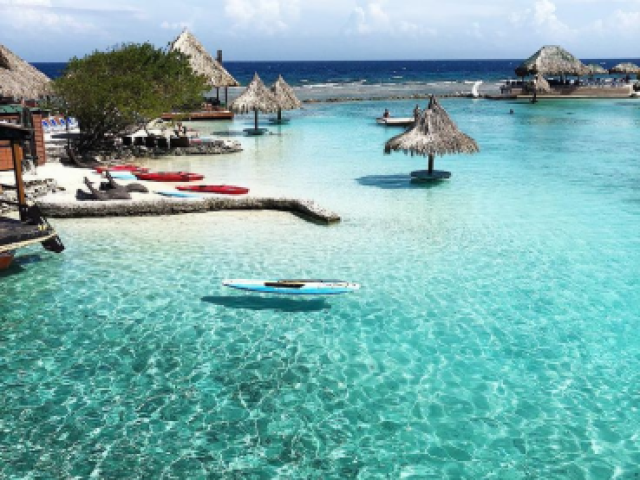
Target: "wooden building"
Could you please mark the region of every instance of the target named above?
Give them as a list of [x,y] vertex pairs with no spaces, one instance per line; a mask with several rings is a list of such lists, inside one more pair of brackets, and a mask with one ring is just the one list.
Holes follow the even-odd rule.
[[[42,165],[46,163],[46,153],[42,123],[43,118],[46,112],[37,107],[29,108],[27,106],[27,110],[30,114],[33,123],[34,133],[35,153],[38,158],[37,165]],[[25,108],[20,105],[12,104],[0,105],[0,123],[7,123],[25,126],[24,121]],[[0,140],[0,171],[13,170],[13,163],[10,142]]]

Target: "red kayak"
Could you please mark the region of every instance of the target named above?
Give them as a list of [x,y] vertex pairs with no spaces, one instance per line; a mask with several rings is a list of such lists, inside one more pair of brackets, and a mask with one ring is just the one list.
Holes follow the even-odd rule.
[[4,252],[0,253],[0,272],[1,270],[5,270],[12,264],[14,257],[14,252],[12,251],[6,251],[8,252]]
[[215,193],[220,194],[237,195],[246,194],[250,191],[248,188],[236,186],[226,185],[191,185],[187,186],[177,186],[176,189],[183,191],[188,191],[204,193]]
[[204,175],[185,172],[156,172],[138,173],[134,172],[133,174],[140,180],[167,182],[182,182],[199,181],[204,179]]
[[120,171],[143,172],[145,173],[149,171],[149,168],[146,168],[133,165],[118,165],[114,166],[97,167],[95,170],[99,173],[103,173],[107,171]]

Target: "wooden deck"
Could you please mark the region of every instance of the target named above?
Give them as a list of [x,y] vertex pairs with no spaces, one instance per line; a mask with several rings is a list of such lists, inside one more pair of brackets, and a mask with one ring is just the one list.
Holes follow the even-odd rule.
[[193,121],[229,120],[234,119],[234,112],[223,110],[203,110],[205,111],[189,112],[175,112],[162,114],[161,118],[164,120],[170,120],[177,119]]
[[[537,99],[612,99],[630,98],[633,93],[633,89],[631,85],[627,85],[620,87],[614,87],[606,86],[602,87],[592,86],[553,86],[551,93],[537,93]],[[524,100],[528,100],[532,98],[532,94],[519,87],[514,87],[509,91],[502,94],[492,95],[487,95],[486,98],[494,100],[513,100],[517,99]]]
[[44,228],[40,225],[29,225],[14,219],[0,216],[0,252],[11,250],[27,246],[31,244],[40,243],[56,235],[55,231],[50,228]]

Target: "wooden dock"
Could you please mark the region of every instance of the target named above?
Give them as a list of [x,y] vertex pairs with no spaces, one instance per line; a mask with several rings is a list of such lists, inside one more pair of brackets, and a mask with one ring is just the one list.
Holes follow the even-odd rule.
[[160,117],[164,120],[172,120],[176,119],[180,120],[197,121],[231,120],[234,118],[234,113],[226,110],[202,110],[204,111],[188,112],[181,112],[163,113]]

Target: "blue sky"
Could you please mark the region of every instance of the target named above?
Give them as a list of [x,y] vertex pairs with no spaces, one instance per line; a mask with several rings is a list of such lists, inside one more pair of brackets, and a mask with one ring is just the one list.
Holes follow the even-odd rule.
[[265,0],[108,0],[0,0],[0,42],[28,61],[62,61],[125,41],[137,42],[150,41],[159,46],[165,45],[187,26],[211,52],[223,48],[226,60],[310,60],[520,58],[527,57],[544,44],[560,44],[581,58],[640,58],[640,0]]

